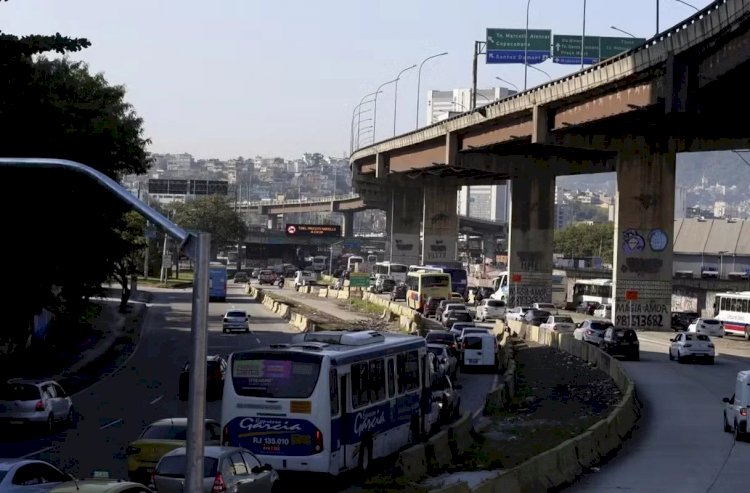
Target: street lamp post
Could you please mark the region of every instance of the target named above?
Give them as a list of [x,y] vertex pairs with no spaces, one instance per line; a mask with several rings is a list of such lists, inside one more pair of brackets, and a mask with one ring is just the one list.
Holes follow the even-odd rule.
[[658,35],[660,31],[660,23],[659,19],[660,15],[660,4],[659,0],[656,0],[656,35]]
[[551,75],[545,71],[535,66],[531,66],[529,67],[545,75],[549,78],[550,81],[553,80]]
[[687,6],[693,9],[697,12],[701,11],[700,10],[700,9],[684,0],[674,0],[677,2]]
[[[370,97],[375,95],[377,93],[375,92],[367,94],[363,96],[359,103],[355,108],[353,112],[353,117],[354,119],[354,115],[361,106],[366,102],[365,100]],[[354,153],[353,144],[354,140],[353,135],[353,127],[352,130],[352,146],[350,150],[350,154]]]
[[376,135],[377,102],[379,93],[383,91],[380,90],[387,85],[397,82],[398,78],[391,80],[380,85],[377,90],[375,94],[374,102],[373,121],[373,141],[375,141]]
[[510,85],[518,92],[520,92],[519,91],[518,87],[514,84],[506,80],[496,76],[495,79],[497,79],[497,80]]
[[414,128],[419,128],[419,113],[420,101],[421,79],[421,71],[424,65],[428,60],[442,56],[447,55],[448,51],[434,55],[430,56],[426,58],[420,63],[418,73],[417,95],[416,116],[416,127]]
[[150,222],[164,230],[170,236],[179,241],[181,251],[196,262],[192,296],[191,337],[192,348],[190,380],[188,399],[188,424],[186,446],[185,491],[189,493],[200,493],[203,489],[203,479],[205,412],[207,324],[208,306],[208,273],[210,249],[210,235],[205,233],[189,233],[137,198],[113,179],[92,168],[77,162],[58,159],[30,158],[0,158],[0,167],[8,168],[27,169],[33,168],[66,170],[90,178],[144,217]]
[[332,278],[333,274],[332,258],[333,256],[333,247],[336,245],[343,243],[346,240],[340,240],[342,241],[335,242],[330,245],[329,264],[328,268],[329,274]]
[[583,0],[583,18],[582,31],[581,54],[581,69],[585,68],[584,67],[584,57],[585,45],[586,23],[586,0]]
[[526,19],[525,35],[524,54],[524,92],[527,88],[527,84],[528,62],[527,58],[528,48],[528,41],[529,19],[529,12],[531,0],[527,0]]
[[396,133],[397,117],[397,104],[398,82],[402,74],[405,72],[414,68],[416,68],[416,64],[411,66],[404,69],[400,71],[396,79],[394,89],[394,101],[393,124],[393,136],[395,137]]
[[372,129],[372,125],[363,128],[362,129],[361,124],[373,120],[370,118],[365,118],[367,119],[360,120],[358,124],[357,131],[357,139],[356,137],[357,148],[359,148],[361,138],[360,137],[364,130]]
[[617,31],[626,35],[633,38],[637,38],[633,34],[629,32],[619,28],[615,26],[610,26],[610,29]]
[[354,134],[355,122],[355,118],[359,119],[362,114],[372,111],[371,109],[362,110],[359,104],[354,110],[360,109],[353,114],[352,119],[350,133],[350,154],[353,153]]

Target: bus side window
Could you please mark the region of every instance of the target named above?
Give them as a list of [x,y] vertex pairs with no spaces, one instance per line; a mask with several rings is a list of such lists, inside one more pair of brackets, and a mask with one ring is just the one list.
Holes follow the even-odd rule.
[[390,357],[387,362],[387,380],[388,396],[392,397],[396,395],[395,382],[395,375],[394,360]]
[[338,416],[339,412],[339,403],[338,378],[336,369],[331,369],[329,375],[330,395],[330,399],[331,417]]
[[352,406],[354,410],[365,406],[369,403],[368,386],[368,362],[353,364],[351,372]]
[[369,393],[370,397],[369,401],[372,403],[382,401],[385,397],[386,391],[385,372],[384,359],[376,359],[369,362]]

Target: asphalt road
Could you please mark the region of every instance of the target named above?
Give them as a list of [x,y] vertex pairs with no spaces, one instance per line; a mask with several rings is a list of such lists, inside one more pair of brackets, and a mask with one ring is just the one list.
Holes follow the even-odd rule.
[[[732,396],[736,372],[750,367],[750,359],[728,354],[729,350],[719,351],[715,365],[681,364],[669,360],[667,354],[667,342],[659,340],[652,335],[643,334],[641,338],[641,362],[624,362],[626,371],[634,379],[639,397],[645,405],[637,434],[625,444],[621,451],[598,471],[584,476],[565,491],[580,493],[615,491],[630,491],[642,493],[661,493],[669,491],[715,493],[730,491],[745,491],[747,487],[746,467],[750,459],[750,443],[735,443],[731,435],[722,431],[722,398]],[[723,347],[734,346],[740,349],[748,342],[731,338],[720,342]]]
[[[178,374],[190,355],[190,328],[191,290],[154,290],[155,296],[146,316],[140,344],[126,365],[113,375],[100,381],[72,398],[81,418],[76,429],[63,431],[52,437],[0,442],[0,457],[15,457],[26,456],[46,460],[79,477],[89,476],[96,469],[109,471],[112,478],[127,478],[125,449],[128,443],[136,438],[147,424],[162,418],[187,416],[187,403],[177,400]],[[209,303],[209,316],[208,353],[227,355],[235,350],[286,341],[294,333],[287,323],[244,295],[239,286],[230,285],[227,303]],[[251,317],[251,334],[221,334],[221,317],[226,310],[233,307],[246,309]],[[207,402],[206,416],[220,420],[221,401]]]

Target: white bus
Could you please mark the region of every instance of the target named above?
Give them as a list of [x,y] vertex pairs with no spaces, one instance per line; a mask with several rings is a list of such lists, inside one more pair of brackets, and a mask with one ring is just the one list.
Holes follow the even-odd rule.
[[347,270],[351,272],[355,272],[355,265],[359,264],[359,272],[363,272],[362,268],[364,263],[363,257],[354,255],[350,255],[347,260]]
[[[562,273],[555,270],[552,275],[551,298],[551,303],[558,307],[564,307],[566,300],[566,279],[564,275],[564,270]],[[498,276],[492,279],[492,288],[494,292],[490,298],[509,302],[509,275],[508,271],[501,271]]]
[[573,290],[573,303],[577,306],[583,303],[597,303],[601,305],[612,305],[613,301],[612,288],[613,290],[613,284],[611,279],[588,279],[586,280],[577,280],[574,285]]
[[726,334],[739,335],[743,336],[746,340],[750,340],[750,290],[743,292],[737,292],[717,293],[715,296],[715,318],[721,321],[724,327]]
[[295,335],[296,342],[232,353],[229,360],[229,371],[225,379],[221,416],[223,445],[245,447],[278,471],[320,472],[335,475],[351,469],[368,470],[373,460],[393,454],[419,437],[435,420],[437,406],[431,403],[429,388],[434,375],[431,370],[425,339],[417,336],[369,331],[322,331]]
[[318,272],[326,270],[328,261],[328,256],[318,255],[320,256],[314,256],[312,260],[311,267],[312,270]]
[[402,283],[406,281],[406,276],[408,269],[405,264],[394,263],[385,261],[383,262],[378,262],[374,265],[372,273],[378,276],[378,274],[387,276],[398,283]]

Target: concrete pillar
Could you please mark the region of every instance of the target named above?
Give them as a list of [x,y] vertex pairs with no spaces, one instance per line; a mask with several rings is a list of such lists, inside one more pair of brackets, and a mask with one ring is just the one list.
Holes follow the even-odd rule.
[[483,238],[483,252],[486,259],[491,259],[492,263],[494,264],[496,260],[496,250],[497,240],[494,234],[489,235],[485,234]]
[[456,185],[444,185],[439,183],[424,186],[423,195],[422,238],[422,265],[437,261],[455,261],[457,254],[458,226],[457,201]]
[[615,222],[613,280],[613,321],[617,327],[623,327],[671,330],[671,316],[674,208],[676,154],[665,145],[660,147],[639,138],[627,143],[623,151],[619,153],[617,165],[617,204]]
[[277,214],[270,214],[269,216],[268,214],[267,225],[267,229],[273,231],[275,231],[279,229],[279,215]]
[[354,230],[353,232],[354,226],[354,211],[344,211],[340,213],[343,215],[342,228],[342,237],[349,237],[353,236]]
[[508,298],[512,306],[527,306],[536,302],[551,302],[552,296],[551,292],[552,284],[554,227],[554,194],[555,176],[547,170],[535,169],[535,174],[525,174],[512,180],[511,189],[510,219],[508,248],[509,252],[509,272],[510,278]]
[[422,188],[391,187],[391,203],[389,220],[390,240],[389,258],[391,262],[413,265],[419,264],[420,256],[420,226],[422,207]]

